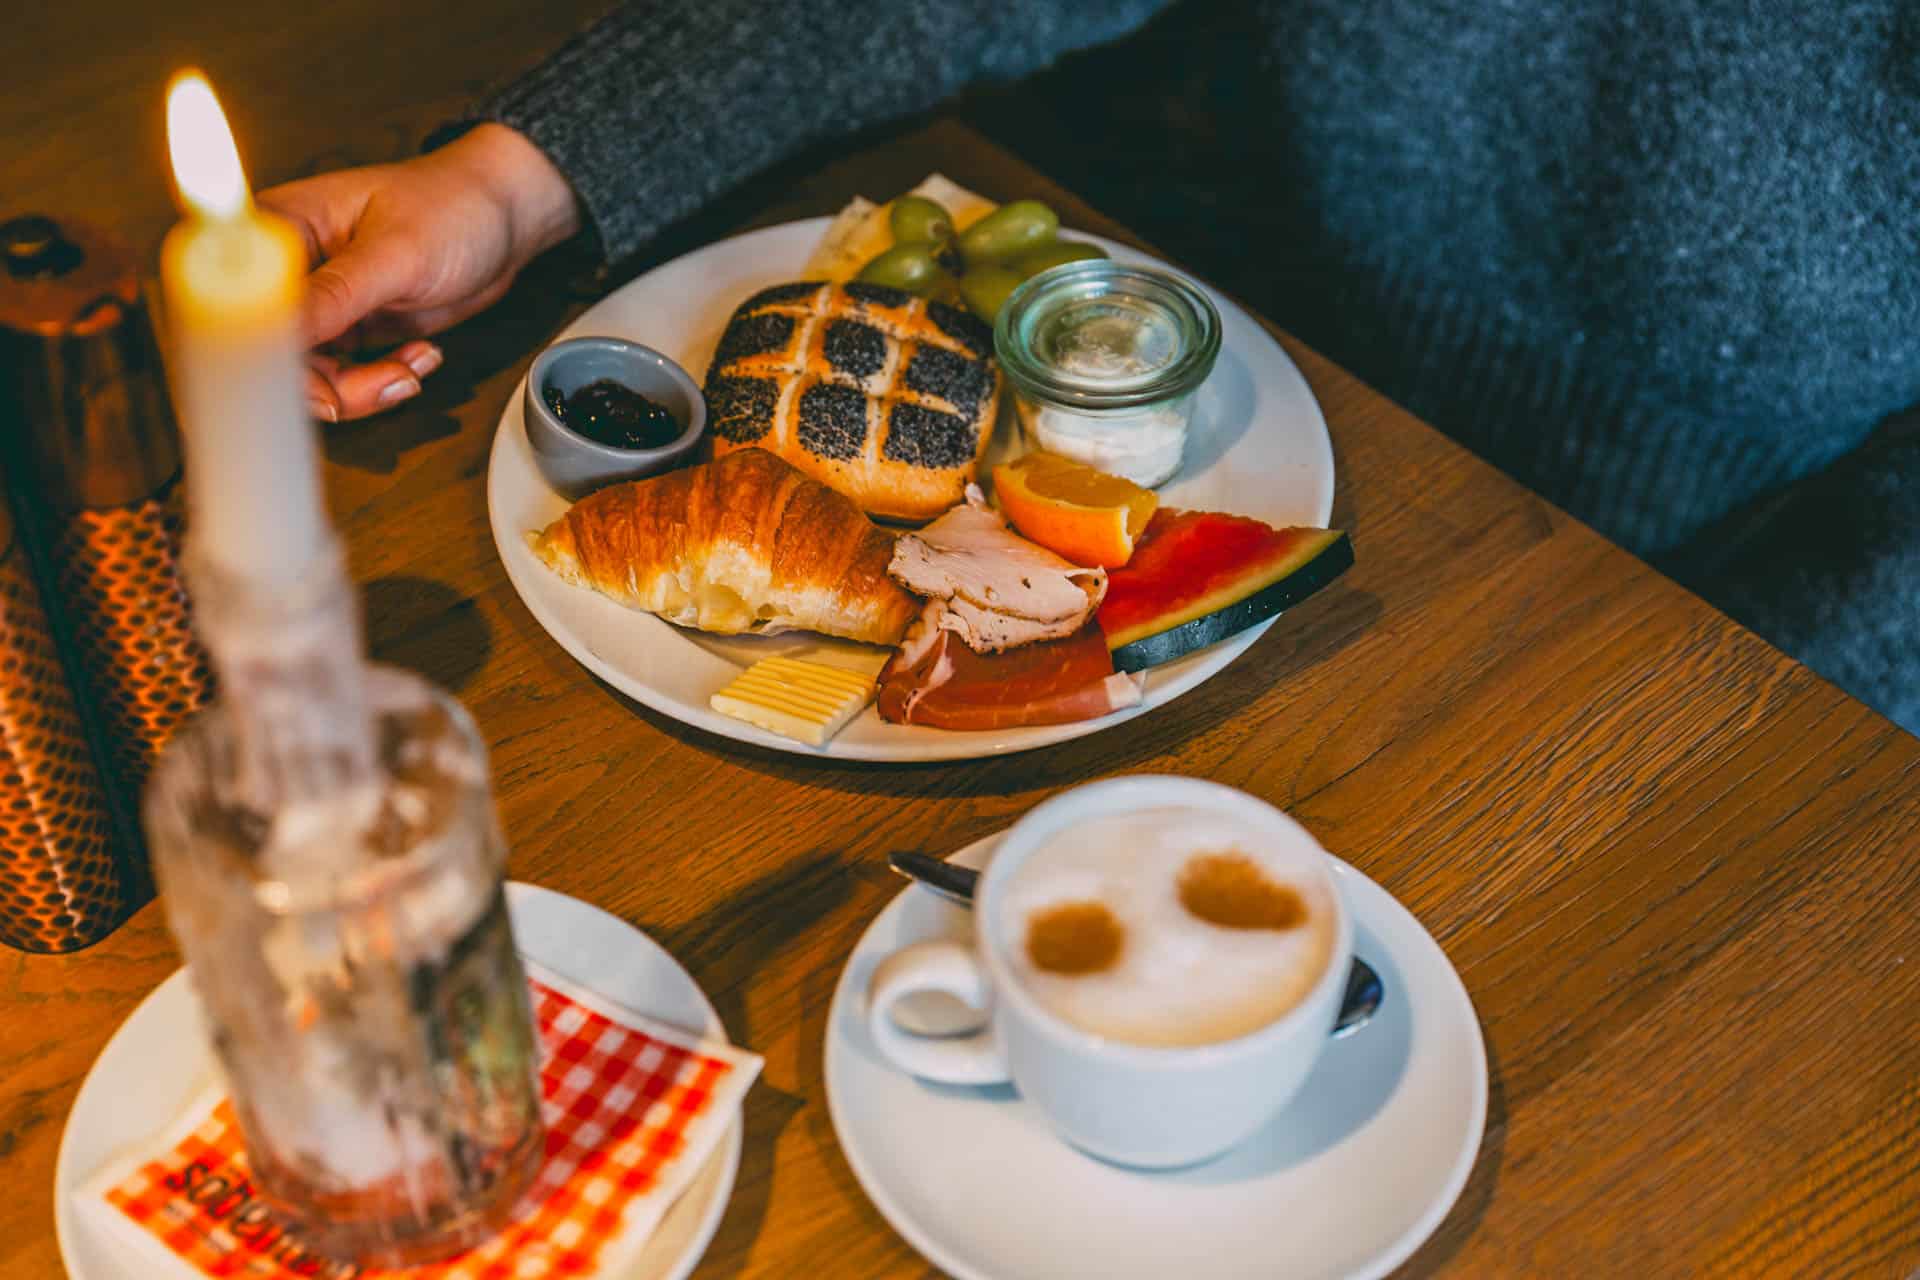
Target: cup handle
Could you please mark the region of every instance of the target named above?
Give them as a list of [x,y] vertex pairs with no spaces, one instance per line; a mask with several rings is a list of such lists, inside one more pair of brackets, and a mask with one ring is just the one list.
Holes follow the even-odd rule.
[[977,1085],[1001,1083],[1010,1079],[1005,1058],[990,1016],[979,1030],[959,1036],[919,1036],[904,1030],[893,1018],[894,1007],[907,996],[934,991],[946,993],[985,1015],[991,1010],[991,987],[972,949],[951,941],[932,941],[909,946],[883,960],[876,968],[868,985],[866,1018],[869,1034],[884,1056],[901,1069],[921,1078],[952,1084]]

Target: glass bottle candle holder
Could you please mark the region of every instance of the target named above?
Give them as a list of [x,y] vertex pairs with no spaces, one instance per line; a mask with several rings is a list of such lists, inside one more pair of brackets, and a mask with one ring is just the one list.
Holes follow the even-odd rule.
[[[246,709],[274,701],[255,688],[239,706],[227,694],[169,746],[148,788],[144,817],[168,919],[186,959],[244,1136],[255,1184],[292,1234],[316,1252],[370,1266],[408,1265],[458,1252],[497,1232],[538,1170],[544,1151],[536,1043],[525,977],[510,932],[503,891],[504,849],[479,736],[460,704],[410,673],[365,665],[353,700],[371,725],[372,769],[313,760],[337,774],[328,787],[287,786],[285,777],[244,779],[242,762],[276,758],[262,734],[283,734],[300,716],[261,719]],[[304,607],[337,614],[344,576],[334,576]],[[214,601],[209,612],[231,622],[233,599]],[[195,579],[196,601],[220,595]]]

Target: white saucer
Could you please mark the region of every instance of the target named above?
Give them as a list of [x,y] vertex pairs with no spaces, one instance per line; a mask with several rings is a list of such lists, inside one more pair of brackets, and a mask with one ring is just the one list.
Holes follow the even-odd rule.
[[[72,1280],[143,1280],[148,1272],[141,1259],[92,1224],[91,1215],[74,1213],[74,1191],[88,1176],[137,1138],[162,1126],[214,1079],[216,1068],[201,1027],[197,1000],[183,970],[172,974],[141,1003],[116,1032],[91,1069],[68,1116],[56,1166],[56,1227],[62,1256]],[[561,893],[512,881],[507,886],[509,912],[519,950],[556,973],[639,1013],[725,1041],[727,1036],[716,1012],[686,971],[656,943],[616,917]],[[709,1160],[668,1213],[636,1263],[620,1280],[682,1280],[696,1265],[719,1224],[737,1173],[743,1138],[742,1122],[737,1115]]]
[[[902,1235],[939,1268],[963,1280],[1050,1280],[1054,1277],[1380,1277],[1406,1259],[1440,1225],[1471,1172],[1484,1127],[1488,1082],[1484,1045],[1473,1006],[1454,968],[1421,924],[1383,889],[1343,862],[1340,882],[1356,918],[1356,949],[1381,975],[1388,995],[1378,1015],[1360,1032],[1331,1044],[1298,1099],[1248,1144],[1207,1165],[1159,1174],[1114,1167],[1069,1148],[1010,1087],[968,1088],[923,1083],[880,1059],[863,1026],[864,993],[876,962],[904,945],[934,937],[972,938],[971,916],[923,888],[909,887],[882,912],[856,946],[836,988],[826,1041],[826,1080],[831,1119],[852,1168],[872,1201]],[[953,862],[984,866],[999,840],[993,835],[959,852]]]

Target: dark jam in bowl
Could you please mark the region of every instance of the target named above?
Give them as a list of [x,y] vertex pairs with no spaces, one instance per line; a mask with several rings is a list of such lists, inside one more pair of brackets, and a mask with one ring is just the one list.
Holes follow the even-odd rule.
[[621,449],[657,449],[673,443],[682,433],[682,424],[663,406],[615,380],[601,379],[581,387],[568,396],[550,383],[544,388],[543,399],[550,411],[569,429],[594,442]]

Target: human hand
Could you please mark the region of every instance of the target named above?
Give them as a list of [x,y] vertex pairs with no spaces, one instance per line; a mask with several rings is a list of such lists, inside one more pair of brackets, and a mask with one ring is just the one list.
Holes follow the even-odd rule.
[[[290,219],[305,237],[311,262],[304,321],[307,341],[319,348],[310,356],[309,401],[314,416],[330,422],[369,415],[408,399],[443,361],[439,348],[423,339],[485,308],[505,293],[520,269],[542,252],[571,236],[580,227],[579,205],[564,178],[535,144],[511,129],[490,122],[425,155],[402,162],[337,171],[262,191],[258,202]],[[358,363],[342,357],[353,348],[403,343],[382,358]]]

